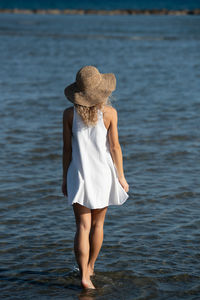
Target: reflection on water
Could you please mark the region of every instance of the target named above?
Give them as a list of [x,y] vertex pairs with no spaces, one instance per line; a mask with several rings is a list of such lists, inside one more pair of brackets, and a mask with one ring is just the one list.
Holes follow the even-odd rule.
[[94,300],[97,298],[95,297],[96,291],[88,290],[83,290],[78,296],[77,294],[78,298],[78,299],[83,300]]

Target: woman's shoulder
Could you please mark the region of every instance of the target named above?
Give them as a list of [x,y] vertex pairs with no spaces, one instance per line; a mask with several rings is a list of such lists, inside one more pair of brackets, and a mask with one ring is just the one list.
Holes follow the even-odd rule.
[[117,116],[117,111],[114,107],[107,105],[105,105],[103,109],[103,111],[104,115],[110,119],[118,117]]
[[117,114],[117,110],[113,107],[109,105],[105,105],[103,108],[103,112],[110,115],[111,116],[116,115]]
[[114,123],[116,119],[117,121],[117,110],[111,106],[105,105],[103,108],[103,115],[104,123],[106,128],[109,129],[110,125],[113,124],[113,121]]

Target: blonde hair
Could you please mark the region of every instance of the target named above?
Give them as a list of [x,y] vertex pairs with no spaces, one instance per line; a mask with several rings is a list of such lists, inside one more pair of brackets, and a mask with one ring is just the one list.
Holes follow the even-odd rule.
[[102,110],[104,105],[109,105],[111,104],[109,99],[105,102],[107,103],[101,103],[91,107],[88,107],[77,104],[74,104],[76,108],[77,113],[80,115],[85,125],[90,126],[95,126],[98,120],[98,110]]

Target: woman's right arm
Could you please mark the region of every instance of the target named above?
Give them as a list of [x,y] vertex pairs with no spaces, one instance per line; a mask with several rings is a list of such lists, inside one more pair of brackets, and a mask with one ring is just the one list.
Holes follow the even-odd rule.
[[65,196],[67,196],[67,184],[66,180],[68,168],[71,161],[72,153],[72,146],[71,142],[72,134],[72,128],[73,112],[72,108],[69,108],[65,110],[63,114],[63,155],[62,159],[63,165],[63,174],[62,191]]
[[120,183],[126,192],[128,192],[129,188],[129,186],[125,178],[123,168],[123,160],[121,147],[119,141],[118,134],[117,121],[118,123],[117,112],[113,107],[111,111],[110,110],[110,115],[111,119],[110,120],[110,124],[108,130],[108,136],[110,148],[110,152],[117,171],[118,179]]

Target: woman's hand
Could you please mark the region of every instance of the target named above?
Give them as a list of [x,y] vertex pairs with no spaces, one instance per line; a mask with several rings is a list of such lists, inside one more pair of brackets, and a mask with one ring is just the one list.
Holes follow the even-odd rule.
[[124,177],[118,178],[119,181],[121,185],[125,191],[127,193],[129,190],[129,186],[125,178],[126,177]]
[[67,193],[67,186],[66,182],[63,181],[62,186],[62,191],[63,195],[67,197],[68,196]]

